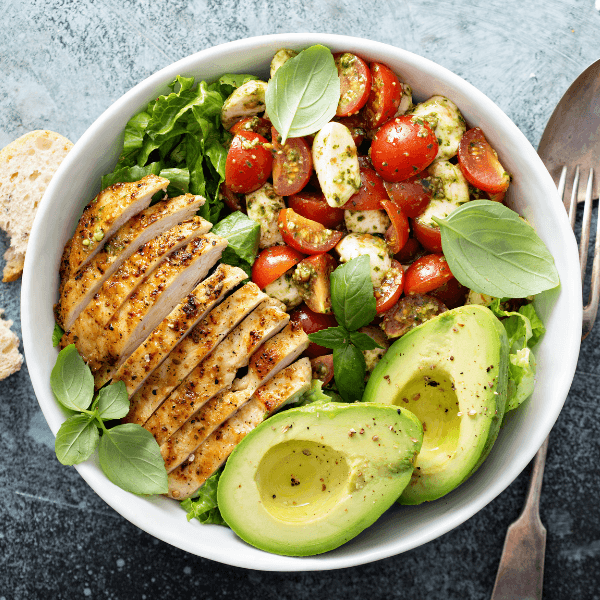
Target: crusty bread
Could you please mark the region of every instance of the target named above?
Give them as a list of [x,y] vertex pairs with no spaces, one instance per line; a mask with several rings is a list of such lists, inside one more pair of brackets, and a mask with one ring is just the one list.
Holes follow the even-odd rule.
[[28,133],[17,139],[0,151],[0,228],[4,229],[11,238],[11,244],[4,256],[6,263],[3,273],[3,282],[15,281],[22,273],[25,254],[30,232],[38,205],[52,177],[60,164],[73,145],[70,141],[59,134],[49,131],[37,130]]
[[20,370],[23,361],[23,357],[19,351],[19,338],[11,331],[12,321],[1,319],[4,311],[0,308],[0,380],[4,379],[10,375]]

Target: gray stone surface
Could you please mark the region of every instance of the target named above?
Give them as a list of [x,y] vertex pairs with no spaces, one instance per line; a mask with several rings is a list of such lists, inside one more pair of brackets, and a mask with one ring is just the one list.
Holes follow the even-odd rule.
[[[361,36],[400,46],[440,63],[467,79],[500,105],[536,146],[556,102],[577,74],[599,56],[600,13],[593,0],[473,0],[467,1],[427,0],[377,2],[370,0],[256,1],[160,0],[135,2],[131,0],[4,0],[0,5],[0,147],[33,128],[50,128],[76,141],[97,116],[127,90],[154,71],[193,52],[226,41],[259,34],[298,31],[324,31]],[[97,497],[73,469],[60,466],[54,455],[52,435],[40,411],[25,367],[0,386],[0,599],[159,598],[300,599],[311,598],[485,599],[490,595],[507,525],[519,515],[526,489],[528,472],[521,475],[504,493],[466,523],[441,538],[405,554],[360,567],[335,572],[282,574],[240,570],[192,556],[158,541],[128,523]],[[541,509],[548,536],[544,599],[600,598],[597,568],[600,551],[599,465],[600,335],[599,326],[584,343],[573,387],[551,436]],[[20,332],[19,304],[20,282],[0,285],[0,304]],[[8,240],[0,234],[0,252],[5,250]]]

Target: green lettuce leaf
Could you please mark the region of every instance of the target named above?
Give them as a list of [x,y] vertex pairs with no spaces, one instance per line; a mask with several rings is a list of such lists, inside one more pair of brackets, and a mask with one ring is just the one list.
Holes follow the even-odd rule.
[[219,470],[207,480],[200,489],[197,498],[187,498],[180,503],[182,508],[187,512],[187,520],[189,521],[194,518],[198,519],[203,524],[210,524],[227,525],[222,517],[218,507],[217,494],[218,481],[223,470]]

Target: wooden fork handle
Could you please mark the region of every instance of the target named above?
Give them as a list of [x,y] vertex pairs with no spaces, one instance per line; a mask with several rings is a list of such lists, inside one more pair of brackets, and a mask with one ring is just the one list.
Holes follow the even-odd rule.
[[539,502],[545,461],[548,445],[547,437],[536,455],[531,477],[527,498],[522,514],[508,529],[491,600],[542,600],[544,559],[546,537],[546,530],[541,522],[539,514]]

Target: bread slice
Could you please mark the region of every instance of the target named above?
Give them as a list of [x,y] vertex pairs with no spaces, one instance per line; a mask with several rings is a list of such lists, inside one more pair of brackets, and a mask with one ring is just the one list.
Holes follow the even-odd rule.
[[54,173],[73,145],[69,140],[57,133],[44,130],[36,130],[26,134],[11,143],[0,151],[0,227],[11,237],[11,244],[4,256],[6,263],[3,273],[3,282],[9,282],[18,279],[22,273],[26,249],[30,232],[38,205]]
[[15,333],[11,331],[12,321],[1,318],[4,312],[1,308],[0,311],[0,381],[6,378],[10,375],[20,370],[23,361],[23,357],[19,351],[19,339]]

